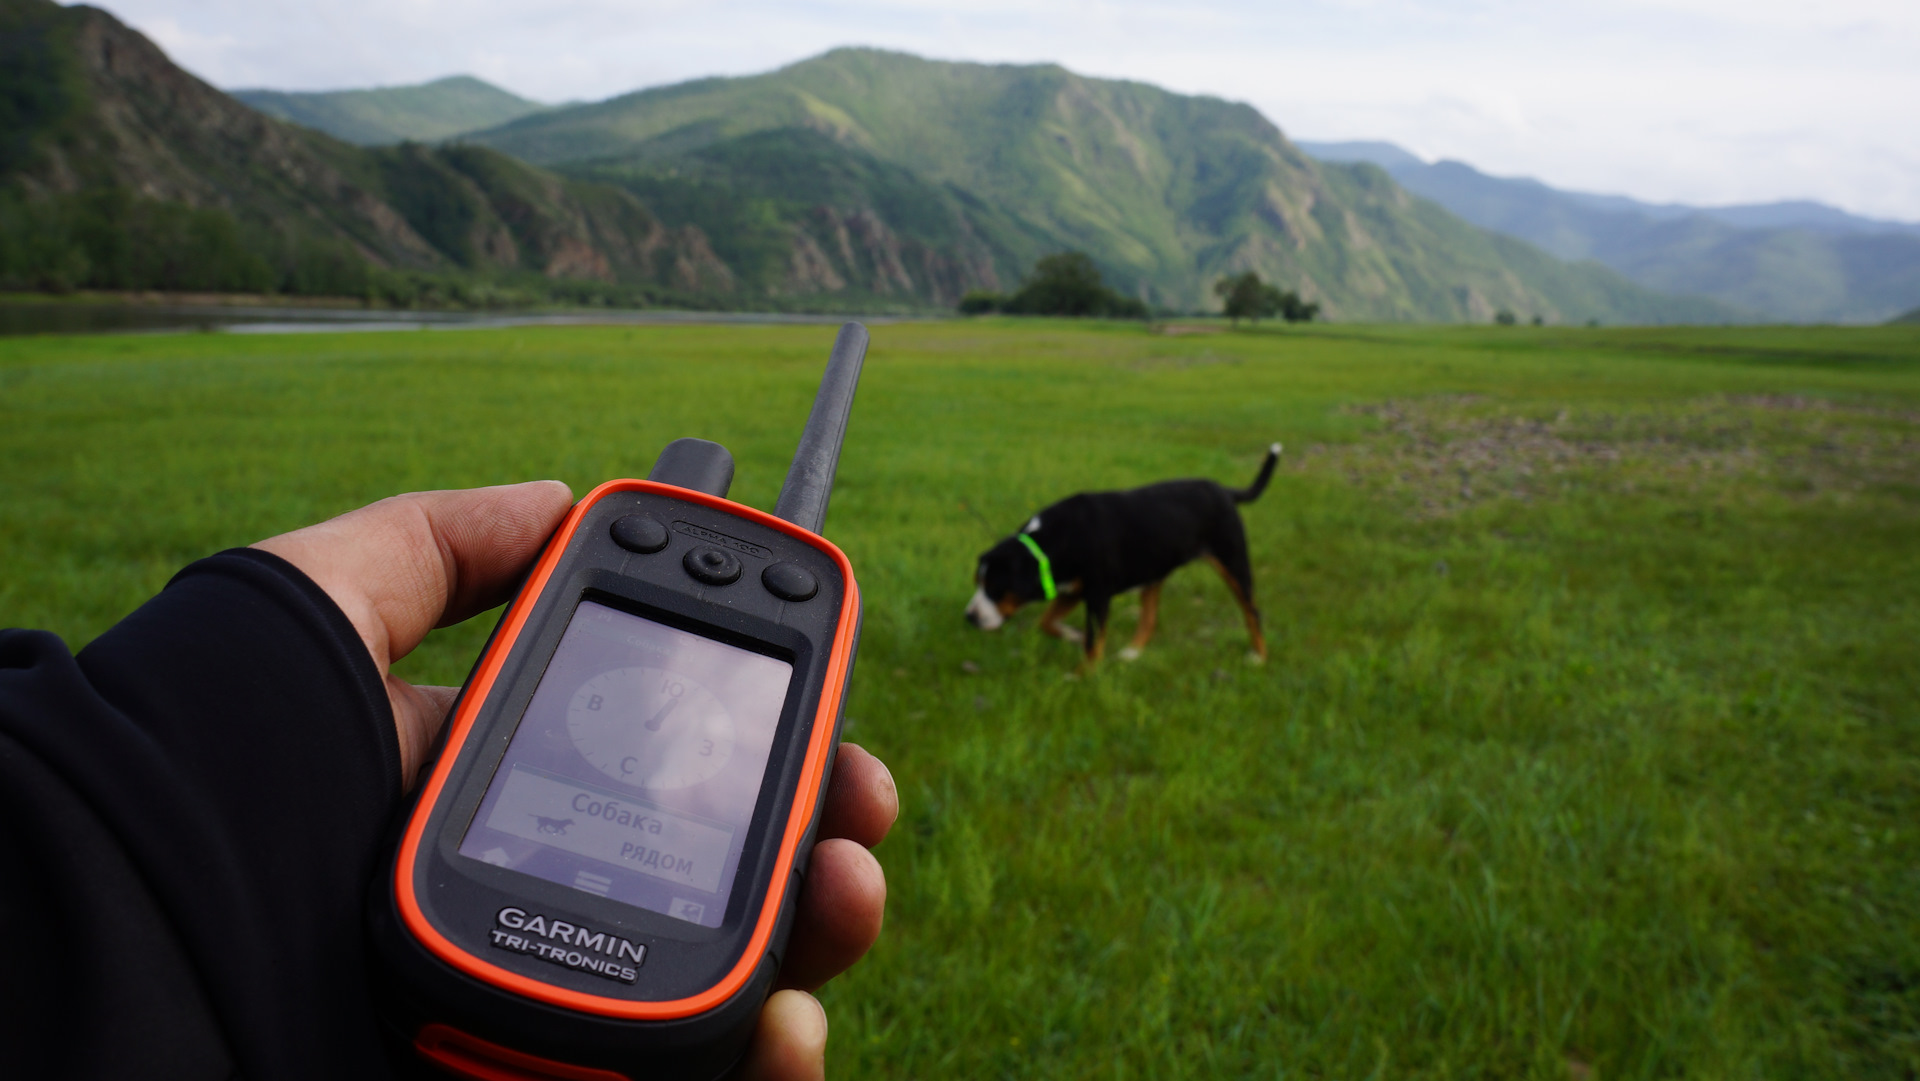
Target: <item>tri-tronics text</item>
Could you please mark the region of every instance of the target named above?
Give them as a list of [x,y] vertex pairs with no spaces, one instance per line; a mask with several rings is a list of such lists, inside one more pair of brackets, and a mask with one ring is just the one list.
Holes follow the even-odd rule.
[[[625,983],[633,983],[637,976],[637,968],[644,962],[646,946],[566,921],[537,914],[531,915],[521,908],[508,906],[496,913],[497,926],[489,932],[493,947],[536,957],[554,964]],[[631,968],[622,962],[631,960]]]

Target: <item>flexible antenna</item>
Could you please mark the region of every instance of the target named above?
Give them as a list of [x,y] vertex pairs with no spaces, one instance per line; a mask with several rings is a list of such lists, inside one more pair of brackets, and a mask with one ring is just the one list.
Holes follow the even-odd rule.
[[855,392],[870,337],[866,327],[851,321],[840,329],[807,422],[774,510],[775,515],[818,535],[822,529]]

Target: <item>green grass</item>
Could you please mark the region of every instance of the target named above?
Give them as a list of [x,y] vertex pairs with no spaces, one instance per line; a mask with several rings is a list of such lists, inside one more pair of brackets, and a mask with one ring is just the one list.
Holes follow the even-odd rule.
[[[987,322],[878,327],[827,530],[855,560],[869,604],[848,734],[888,760],[903,793],[901,824],[879,851],[892,887],[887,930],[869,960],[828,988],[834,1073],[849,1077],[1916,1077],[1920,1060],[1920,328],[1596,331],[1337,327],[1164,337],[1133,327]],[[285,337],[187,335],[0,340],[0,624],[47,626],[82,644],[155,590],[185,561],[402,490],[558,476],[576,487],[641,472],[671,437],[719,438],[739,459],[738,499],[769,507],[832,336],[831,327],[513,330]],[[1071,680],[1072,648],[1033,634],[1031,614],[991,637],[961,623],[974,555],[1043,504],[1073,491],[1197,473],[1244,484],[1271,439],[1289,448],[1269,493],[1245,510],[1274,657],[1255,669],[1226,590],[1202,567],[1169,581],[1160,635],[1141,660]],[[436,635],[403,669],[414,679],[457,682],[484,638],[485,618]],[[1135,606],[1121,602],[1115,634],[1129,634]]]

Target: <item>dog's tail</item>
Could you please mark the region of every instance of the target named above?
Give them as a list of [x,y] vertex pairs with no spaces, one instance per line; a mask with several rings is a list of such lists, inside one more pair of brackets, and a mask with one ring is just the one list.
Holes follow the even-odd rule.
[[1270,445],[1267,455],[1253,483],[1246,489],[1227,489],[1236,504],[1249,503],[1259,498],[1268,485],[1283,450],[1282,444],[1276,442]]

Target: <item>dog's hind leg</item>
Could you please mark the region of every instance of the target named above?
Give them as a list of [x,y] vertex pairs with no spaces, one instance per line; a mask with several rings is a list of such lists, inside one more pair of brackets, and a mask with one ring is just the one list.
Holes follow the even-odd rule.
[[1135,660],[1150,641],[1156,629],[1161,592],[1165,579],[1149,583],[1141,588],[1141,616],[1135,633],[1129,644],[1119,652],[1118,656],[1124,660]]
[[1236,602],[1243,612],[1251,643],[1250,663],[1263,664],[1267,658],[1268,650],[1262,627],[1261,617],[1251,598],[1251,572],[1243,547],[1232,564],[1210,553],[1205,557],[1225,581]]
[[1084,636],[1080,630],[1063,625],[1061,621],[1081,601],[1078,596],[1072,597],[1058,597],[1050,603],[1041,616],[1038,627],[1041,632],[1069,642],[1080,643],[1084,641]]

